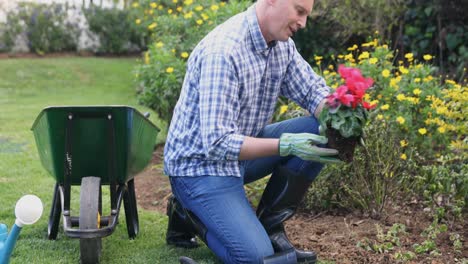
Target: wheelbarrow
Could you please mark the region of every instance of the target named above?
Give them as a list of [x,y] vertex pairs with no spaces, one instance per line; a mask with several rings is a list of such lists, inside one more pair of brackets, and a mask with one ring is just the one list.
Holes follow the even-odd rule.
[[[117,224],[122,200],[124,204],[128,235],[130,239],[135,238],[139,230],[139,225],[134,182],[134,176],[145,168],[151,159],[154,145],[159,129],[148,119],[148,115],[143,115],[132,107],[124,106],[59,106],[44,108],[36,119],[32,127],[40,159],[43,166],[56,181],[48,224],[48,239],[55,240],[57,237],[61,214],[63,219],[63,230],[68,237],[80,239],[80,255],[81,263],[98,263],[101,252],[101,239],[112,234]],[[80,202],[79,215],[73,214],[70,207],[71,193],[71,186],[80,185]],[[109,185],[110,191],[110,210],[108,215],[103,215],[102,190],[102,185]]]

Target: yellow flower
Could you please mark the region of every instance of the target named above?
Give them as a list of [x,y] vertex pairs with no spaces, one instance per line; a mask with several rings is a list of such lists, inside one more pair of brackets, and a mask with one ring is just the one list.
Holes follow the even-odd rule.
[[206,21],[209,17],[209,16],[203,13],[201,15],[204,21],[205,20]]
[[382,120],[383,119],[383,115],[382,114],[378,114],[377,117],[378,120]]
[[150,2],[150,6],[154,9],[157,8],[157,4],[153,2],[151,4]]
[[166,70],[167,73],[172,73],[174,70],[174,68],[172,67],[168,67]]
[[154,45],[158,48],[160,48],[164,46],[164,44],[160,41],[158,42]]
[[345,55],[344,59],[351,62],[354,62],[353,54],[352,53],[348,53],[350,54]]
[[172,0],[173,3],[178,3],[178,0]]
[[192,18],[193,14],[193,13],[191,10],[190,12],[185,14],[184,17],[186,19]]
[[409,73],[408,68],[407,70],[404,66],[400,66],[399,69],[399,70],[402,74],[406,74]]
[[182,52],[181,55],[182,58],[186,58],[190,55],[186,52]]
[[416,78],[415,77],[414,82],[417,83],[421,82],[421,79],[420,78]]
[[384,69],[382,72],[382,76],[386,78],[390,76],[390,71],[388,69]]
[[144,57],[144,62],[145,64],[149,64],[150,63],[150,59],[149,52],[145,52]]
[[314,59],[315,61],[319,61],[323,59],[323,57],[321,56],[316,56],[315,54]]
[[199,5],[194,9],[197,11],[202,11],[203,10],[203,6]]
[[193,2],[193,0],[185,0],[184,2],[185,6],[186,4],[187,6],[192,4]]
[[353,46],[348,48],[347,50],[349,51],[353,51],[357,49],[358,47],[355,43]]
[[426,77],[422,80],[425,82],[429,82],[434,79],[433,78],[433,77],[429,75],[429,76]]
[[433,58],[432,55],[428,54],[427,54],[423,56],[423,59],[426,61],[428,61],[432,59]]
[[141,23],[141,19],[136,19],[135,22],[137,25]]
[[380,109],[384,110],[388,110],[389,109],[389,105],[388,104],[386,104],[380,107],[382,108]]
[[149,31],[150,30],[154,29],[157,25],[158,24],[154,22],[148,26]]
[[400,158],[403,160],[407,160],[407,155],[404,153],[400,155]]
[[406,55],[405,53],[405,58],[409,60],[410,61],[414,60],[413,59],[413,53],[407,53]]
[[172,9],[168,9],[168,14],[172,14],[173,12],[173,10]]
[[376,58],[370,58],[369,61],[370,64],[376,64],[378,61],[378,59]]
[[447,79],[445,82],[445,83],[454,85],[457,83],[453,80]]
[[402,147],[406,147],[408,144],[409,143],[405,140],[401,140],[400,142],[400,146]]
[[413,94],[416,95],[420,95],[422,91],[418,88],[417,88],[413,90]]
[[444,126],[442,126],[438,128],[438,132],[442,134],[446,132],[446,127]]
[[139,7],[139,3],[138,2],[134,2],[132,5],[133,8],[135,8]]
[[368,59],[370,55],[369,56],[369,52],[365,51],[366,52],[362,52],[358,57],[359,60]]
[[419,130],[418,128],[418,132],[422,135],[425,135],[427,132],[428,131],[424,128],[420,128]]
[[405,123],[405,119],[401,116],[398,116],[396,120],[400,125],[401,123],[401,125]]
[[398,94],[397,96],[397,100],[400,101],[402,101],[406,99],[406,96],[403,94]]
[[280,108],[279,114],[285,114],[283,113],[287,112],[288,108],[288,105],[282,105]]
[[203,20],[201,19],[199,19],[195,22],[199,25],[203,24]]
[[219,8],[219,6],[217,5],[213,5],[209,8],[213,11],[217,11]]

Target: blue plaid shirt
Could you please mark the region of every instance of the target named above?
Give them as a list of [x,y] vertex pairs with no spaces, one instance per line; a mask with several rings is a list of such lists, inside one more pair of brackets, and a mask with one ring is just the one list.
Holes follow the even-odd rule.
[[255,11],[255,3],[246,11],[231,18],[210,32],[196,47],[191,54],[187,64],[187,69],[180,97],[175,108],[167,137],[164,154],[164,170],[167,175],[174,176],[241,176],[238,157],[245,136],[255,137],[270,121],[273,114],[278,96],[282,95],[292,100],[305,109],[312,113],[329,92],[329,88],[321,77],[317,75],[297,51],[293,40],[272,43],[268,46],[261,33]]

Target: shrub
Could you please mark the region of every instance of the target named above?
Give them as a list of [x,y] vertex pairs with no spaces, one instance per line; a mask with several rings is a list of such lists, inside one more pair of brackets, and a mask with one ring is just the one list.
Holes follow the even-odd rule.
[[136,67],[136,75],[137,89],[139,102],[155,110],[168,125],[172,117],[172,113],[179,96],[185,72],[185,67],[187,59],[196,44],[213,28],[235,14],[244,10],[251,3],[232,1],[225,3],[220,3],[213,1],[200,1],[195,3],[191,0],[187,0],[182,3],[171,1],[152,2],[146,1],[137,2],[132,5],[134,20],[142,32],[152,40],[140,66]]
[[68,5],[54,4],[47,5],[43,4],[21,3],[16,11],[13,11],[7,14],[7,22],[3,25],[4,29],[4,34],[5,48],[9,50],[13,46],[16,36],[22,32],[25,32],[28,40],[28,46],[30,50],[40,54],[51,52],[64,51],[72,51],[76,50],[77,42],[79,31],[77,26],[71,23],[66,23]]
[[128,10],[121,10],[116,8],[108,9],[100,8],[93,6],[93,7],[83,10],[88,22],[90,30],[99,36],[100,45],[98,49],[98,53],[107,53],[120,54],[140,50],[140,47],[145,45],[144,41],[130,20],[130,15]]
[[[370,213],[377,213],[385,201],[380,198],[393,194],[385,185],[405,182],[419,191],[418,194],[423,194],[422,183],[415,180],[415,176],[420,175],[420,166],[436,167],[446,163],[466,163],[468,143],[466,139],[466,117],[468,94],[466,87],[451,80],[442,82],[440,78],[433,76],[434,69],[429,63],[433,57],[427,54],[423,57],[426,62],[422,63],[416,60],[411,52],[404,54],[405,60],[394,62],[395,54],[385,45],[379,45],[376,38],[359,46],[355,45],[348,49],[348,54],[338,55],[337,64],[344,63],[349,66],[359,67],[364,75],[369,76],[375,80],[374,88],[369,90],[366,100],[378,104],[378,108],[371,115],[370,122],[372,126],[378,126],[380,130],[370,130],[366,142],[369,147],[360,150],[355,154],[356,161],[349,166],[330,166],[325,169],[309,194],[309,207],[320,206],[330,207],[334,204],[362,208]],[[316,63],[320,68],[316,70],[322,73],[332,87],[337,88],[339,78],[335,71],[336,65],[321,66],[321,57],[316,56]],[[287,101],[278,107],[276,120],[295,115],[306,114],[298,109],[295,104]],[[367,165],[371,171],[374,165],[380,163],[382,171],[390,168],[389,172],[395,177],[395,181],[382,180],[382,174],[370,172],[363,178],[364,169]],[[446,195],[459,195],[460,190],[465,190],[468,186],[467,181],[459,181],[455,189],[446,189]],[[382,145],[375,139],[375,134],[389,140]],[[386,157],[391,157],[387,165],[381,163]],[[397,166],[401,162],[406,163],[404,167]],[[368,161],[365,167],[361,164]],[[342,175],[338,180],[336,175]]]
[[353,163],[338,165],[329,165],[323,170],[309,192],[305,201],[306,205],[309,209],[319,208],[319,209],[339,207],[350,209],[354,208],[359,209],[374,218],[379,218],[387,202],[401,193],[400,186],[405,184],[408,178],[407,169],[413,165],[399,158],[403,151],[399,143],[400,138],[397,134],[393,133],[389,125],[384,123],[375,122],[368,125],[365,130],[365,144],[356,150]]

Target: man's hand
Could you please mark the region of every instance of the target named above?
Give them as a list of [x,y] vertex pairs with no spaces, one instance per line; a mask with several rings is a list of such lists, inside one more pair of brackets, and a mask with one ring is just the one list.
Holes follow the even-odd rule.
[[304,160],[315,161],[325,163],[338,163],[342,162],[338,159],[329,156],[334,156],[338,154],[337,150],[333,149],[317,147],[316,144],[326,144],[328,140],[326,137],[308,133],[299,133],[295,134],[291,133],[285,133],[281,135],[279,142],[279,150],[280,156],[284,156],[293,155],[298,157]]

